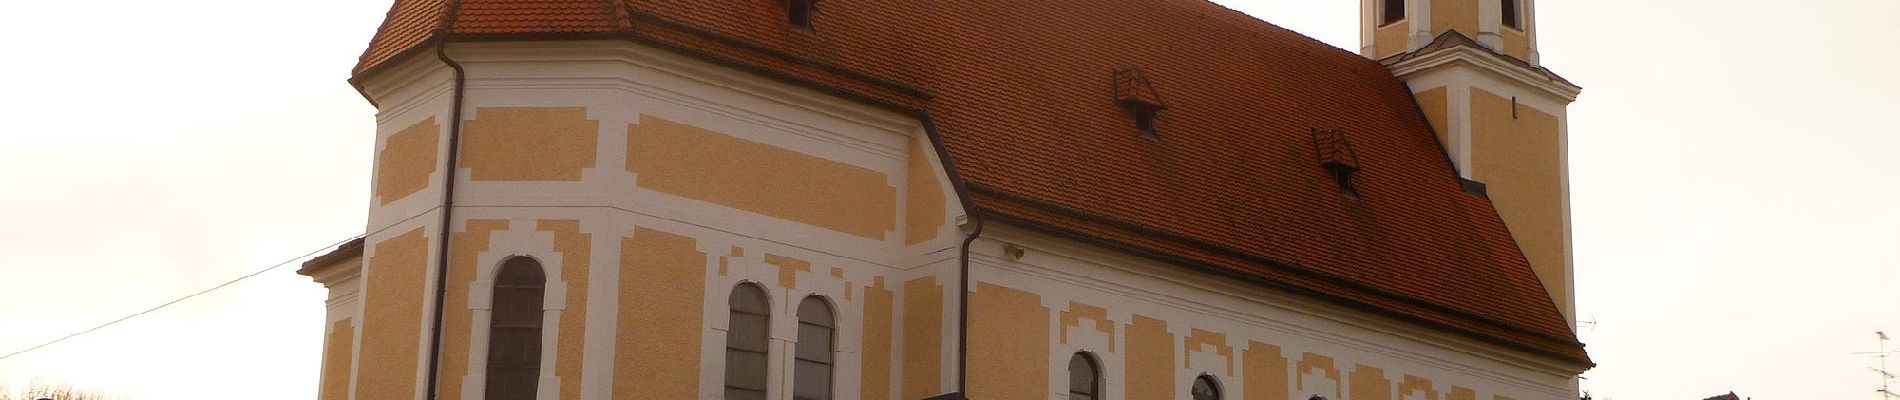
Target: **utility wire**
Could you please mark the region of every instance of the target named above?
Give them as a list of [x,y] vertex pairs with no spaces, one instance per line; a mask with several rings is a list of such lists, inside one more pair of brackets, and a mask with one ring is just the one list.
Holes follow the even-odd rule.
[[22,354],[26,353],[82,335],[170,306],[191,298],[209,293],[253,277],[257,276],[338,246],[361,237],[356,236],[324,246],[304,254],[243,276],[222,283],[207,289],[175,299],[151,308],[81,331],[74,333],[28,348],[10,353],[0,357],[0,361]]

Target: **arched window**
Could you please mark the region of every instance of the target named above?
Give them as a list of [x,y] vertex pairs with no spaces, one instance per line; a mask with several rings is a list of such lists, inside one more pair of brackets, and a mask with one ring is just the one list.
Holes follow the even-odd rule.
[[768,354],[769,306],[765,293],[755,285],[741,284],[736,287],[729,298],[730,308],[730,319],[726,343],[726,362],[724,398],[728,400],[766,400]]
[[807,298],[799,305],[798,316],[799,320],[794,378],[794,400],[830,400],[832,396],[832,389],[835,325],[833,313],[829,305],[821,297],[813,296]]
[[545,285],[545,277],[540,263],[528,257],[514,257],[505,261],[499,271],[494,284],[488,348],[485,398],[492,400],[533,400],[536,395],[540,373],[543,301]]
[[1192,400],[1218,400],[1222,399],[1221,391],[1218,384],[1212,376],[1206,375],[1202,375],[1196,378],[1191,389],[1190,396]]
[[1069,365],[1070,382],[1068,400],[1097,400],[1101,398],[1101,386],[1099,369],[1093,359],[1084,353],[1078,352],[1072,356]]

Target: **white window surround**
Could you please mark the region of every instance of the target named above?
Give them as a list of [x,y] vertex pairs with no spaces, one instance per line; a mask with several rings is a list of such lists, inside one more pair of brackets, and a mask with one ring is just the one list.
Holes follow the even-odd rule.
[[[833,370],[832,390],[835,398],[845,398],[860,391],[862,332],[862,320],[852,317],[862,315],[861,289],[853,289],[853,296],[847,301],[845,292],[849,286],[869,286],[869,279],[859,282],[830,276],[831,265],[813,261],[810,271],[795,272],[796,290],[779,285],[780,267],[765,263],[763,257],[773,251],[748,247],[744,256],[709,256],[709,264],[717,267],[720,258],[726,260],[726,276],[715,275],[709,280],[705,306],[706,314],[700,385],[702,398],[715,399],[722,397],[725,366],[724,340],[728,327],[729,294],[739,284],[752,284],[764,292],[772,309],[768,349],[767,399],[791,400],[798,324],[797,307],[806,298],[819,298],[826,302],[833,314]],[[708,243],[702,247],[727,249],[724,244]],[[893,334],[894,342],[901,341],[900,335]],[[852,277],[851,268],[846,268],[847,278]],[[899,279],[887,277],[887,281],[903,282]]]
[[510,230],[491,232],[489,250],[478,254],[476,277],[470,284],[467,302],[472,317],[469,329],[468,363],[462,387],[462,400],[482,400],[486,387],[486,365],[494,285],[501,266],[509,259],[515,257],[527,257],[541,264],[546,281],[543,301],[541,366],[536,398],[543,399],[559,399],[560,378],[556,373],[556,357],[559,353],[560,317],[566,303],[566,284],[562,279],[563,260],[560,253],[553,250],[553,233],[534,230],[535,221],[514,220],[510,224]]

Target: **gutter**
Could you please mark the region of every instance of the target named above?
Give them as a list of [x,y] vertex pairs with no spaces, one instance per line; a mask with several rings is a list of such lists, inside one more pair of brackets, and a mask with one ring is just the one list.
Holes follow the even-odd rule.
[[448,148],[444,163],[444,185],[441,212],[437,266],[434,283],[433,311],[431,315],[431,333],[426,384],[427,399],[434,400],[438,399],[441,343],[450,255],[454,190],[458,165],[459,143],[466,85],[466,72],[462,65],[450,58],[445,50],[448,42],[446,37],[454,17],[459,11],[462,2],[457,0],[450,3],[441,28],[442,39],[436,40],[436,57],[453,70],[453,96],[448,135]]

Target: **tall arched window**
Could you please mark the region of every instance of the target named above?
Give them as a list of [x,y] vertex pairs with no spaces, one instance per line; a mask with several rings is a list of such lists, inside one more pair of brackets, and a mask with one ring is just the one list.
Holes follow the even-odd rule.
[[1220,387],[1213,377],[1208,375],[1202,375],[1196,378],[1191,389],[1191,400],[1218,400],[1222,399]]
[[768,354],[769,304],[765,293],[757,286],[750,284],[739,284],[729,297],[730,313],[726,344],[725,400],[766,400]]
[[488,350],[485,398],[491,400],[534,400],[540,373],[543,304],[545,277],[541,265],[535,260],[525,257],[514,257],[505,261],[498,272],[493,293]]
[[1101,398],[1101,386],[1099,369],[1093,359],[1084,353],[1078,352],[1072,356],[1069,365],[1070,382],[1068,400],[1097,400]]
[[832,394],[835,325],[833,313],[828,303],[818,296],[807,297],[799,306],[798,315],[799,320],[794,378],[794,400],[831,400]]

